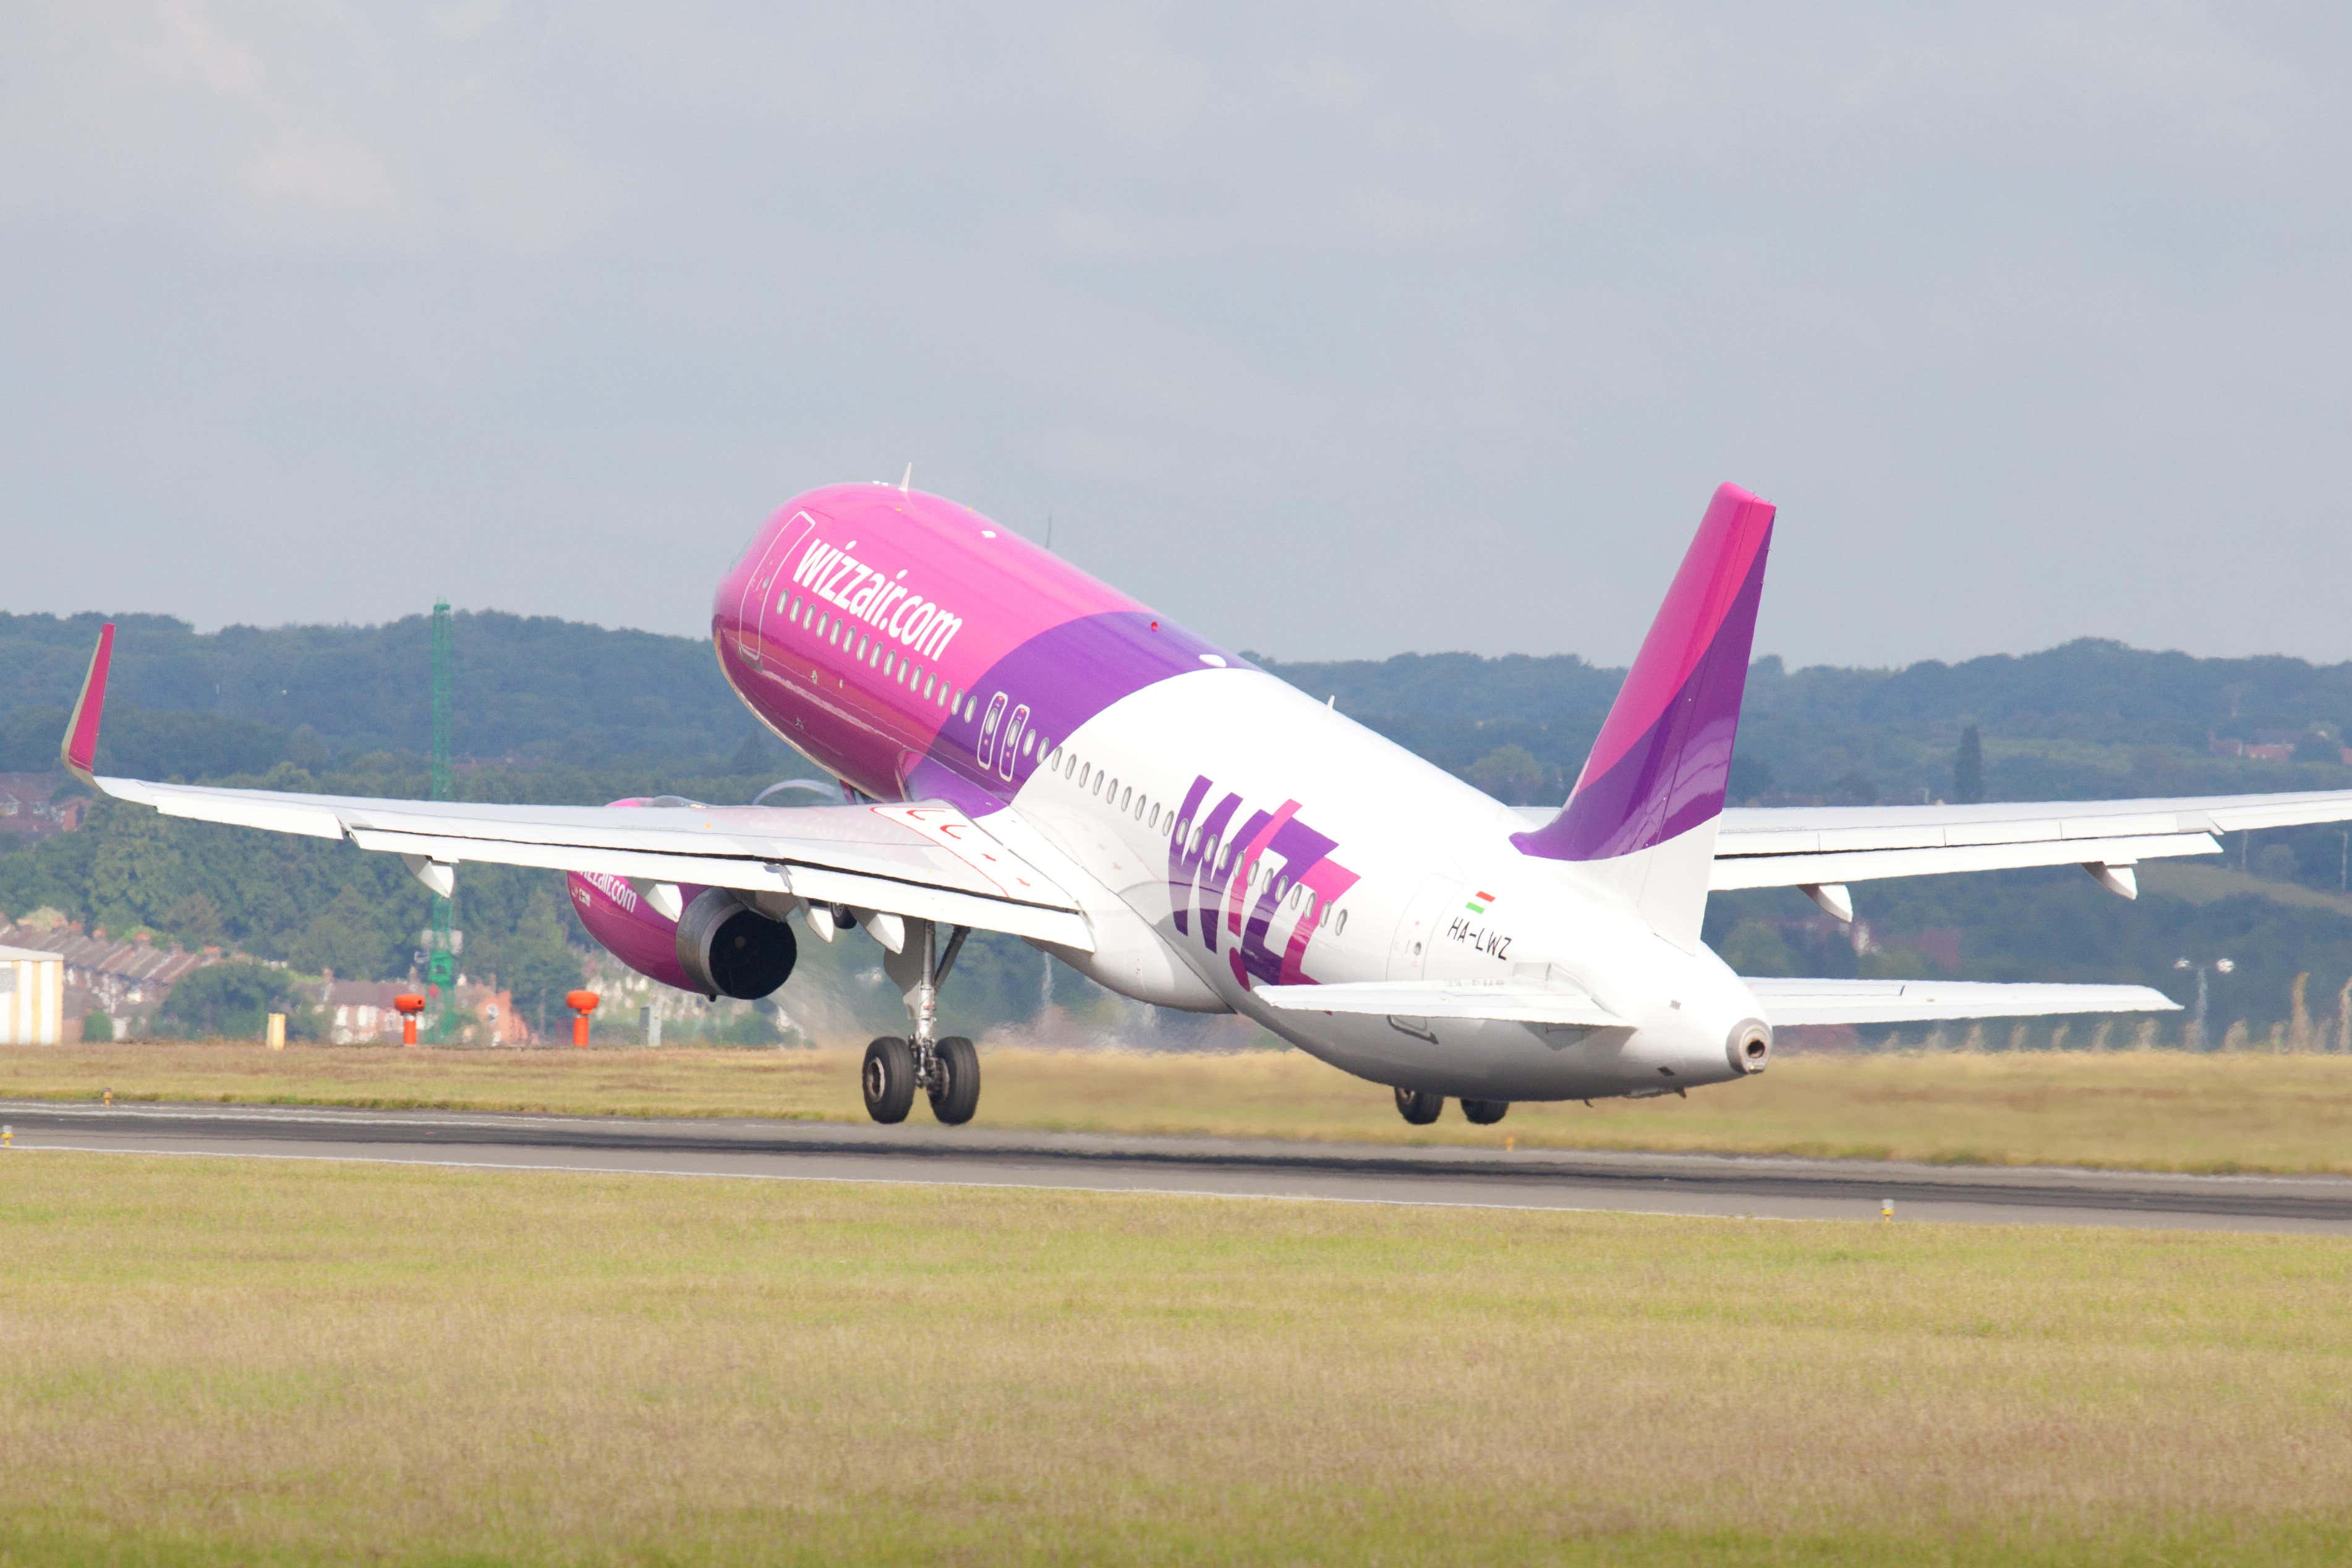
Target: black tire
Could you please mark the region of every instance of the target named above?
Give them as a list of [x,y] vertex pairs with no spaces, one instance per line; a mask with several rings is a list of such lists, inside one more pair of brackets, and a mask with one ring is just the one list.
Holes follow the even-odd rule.
[[861,1084],[866,1110],[874,1121],[886,1124],[903,1122],[913,1103],[915,1082],[913,1054],[907,1039],[888,1037],[873,1039],[866,1052],[861,1075]]
[[940,1039],[935,1046],[936,1081],[928,1092],[936,1120],[945,1125],[961,1125],[972,1120],[980,1098],[981,1074],[976,1050],[971,1040],[958,1036]]
[[1502,1121],[1509,1108],[1508,1101],[1464,1099],[1460,1102],[1462,1111],[1466,1120],[1475,1124],[1488,1125]]
[[1424,1126],[1435,1122],[1443,1112],[1445,1097],[1428,1091],[1419,1091],[1398,1088],[1393,1090],[1397,1110],[1405,1121],[1414,1126]]

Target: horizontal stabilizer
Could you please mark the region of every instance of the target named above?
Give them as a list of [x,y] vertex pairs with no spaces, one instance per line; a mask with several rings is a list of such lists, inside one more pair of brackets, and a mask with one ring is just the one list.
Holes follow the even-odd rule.
[[1525,982],[1400,981],[1266,986],[1256,988],[1254,994],[1284,1011],[1512,1022],[1590,1026],[1622,1026],[1626,1021],[1581,991],[1554,981]]
[[1982,1018],[2179,1010],[2179,1005],[2154,989],[2133,984],[1999,984],[1909,980],[1868,980],[1751,978],[1746,981],[1773,1026],[1852,1025]]

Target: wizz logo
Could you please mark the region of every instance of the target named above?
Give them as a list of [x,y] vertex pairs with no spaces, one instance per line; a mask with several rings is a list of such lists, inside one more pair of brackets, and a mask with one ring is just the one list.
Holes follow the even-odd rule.
[[[1174,927],[1181,935],[1196,931],[1210,952],[1218,952],[1220,924],[1226,930],[1228,961],[1239,984],[1312,984],[1299,964],[1315,931],[1334,901],[1360,878],[1329,858],[1337,843],[1297,818],[1299,802],[1286,800],[1279,809],[1243,814],[1240,795],[1228,792],[1211,807],[1212,782],[1202,774],[1189,788],[1170,847],[1169,887]],[[1307,890],[1286,944],[1278,954],[1268,945],[1268,934],[1294,885]],[[1277,864],[1261,879],[1257,868],[1270,856]]]

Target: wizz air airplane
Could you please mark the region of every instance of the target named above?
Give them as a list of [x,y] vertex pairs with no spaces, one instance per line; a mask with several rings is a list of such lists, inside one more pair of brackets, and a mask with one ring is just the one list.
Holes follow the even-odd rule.
[[954,501],[901,486],[856,484],[810,490],[773,514],[717,590],[711,636],[723,676],[763,725],[843,782],[845,805],[715,806],[668,797],[591,808],[373,799],[174,785],[93,774],[113,627],[103,631],[62,749],[68,768],[106,794],[179,816],[336,838],[394,854],[443,895],[467,861],[565,871],[578,914],[597,942],[646,976],[709,997],[763,998],[789,982],[799,949],[793,920],[819,941],[872,938],[909,1012],[908,1036],[874,1040],[863,1059],[864,1102],[876,1121],[900,1122],[921,1090],[942,1123],[967,1122],[979,1102],[980,1061],[969,1038],[940,1033],[940,994],[970,931],[1014,934],[1118,993],[1166,1008],[1241,1014],[1339,1069],[1391,1088],[1408,1122],[1433,1121],[1451,1096],[1472,1122],[1495,1122],[1512,1101],[1664,1095],[1764,1071],[1778,1026],[2166,1010],[2176,1005],[2145,986],[1739,977],[1699,937],[1710,891],[1792,885],[1849,921],[1852,883],[1880,878],[2074,864],[2127,899],[2139,860],[2218,852],[2220,833],[2352,818],[2352,792],[2050,804],[1727,810],[1726,787],[1776,510],[1736,486],[1717,491],[1564,808],[1515,810]]

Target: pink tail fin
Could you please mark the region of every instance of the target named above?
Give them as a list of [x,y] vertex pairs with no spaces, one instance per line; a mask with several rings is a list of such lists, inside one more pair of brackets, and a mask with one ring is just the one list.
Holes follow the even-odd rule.
[[[1530,857],[1601,863],[1637,857],[1681,840],[1694,847],[1687,865],[1663,888],[1655,866],[1630,878],[1630,886],[1660,929],[1694,942],[1705,901],[1706,863],[1712,858],[1712,827],[1723,806],[1776,509],[1741,489],[1727,484],[1717,489],[1562,812],[1543,828],[1514,837],[1513,843]],[[1687,835],[1706,827],[1703,850]]]

